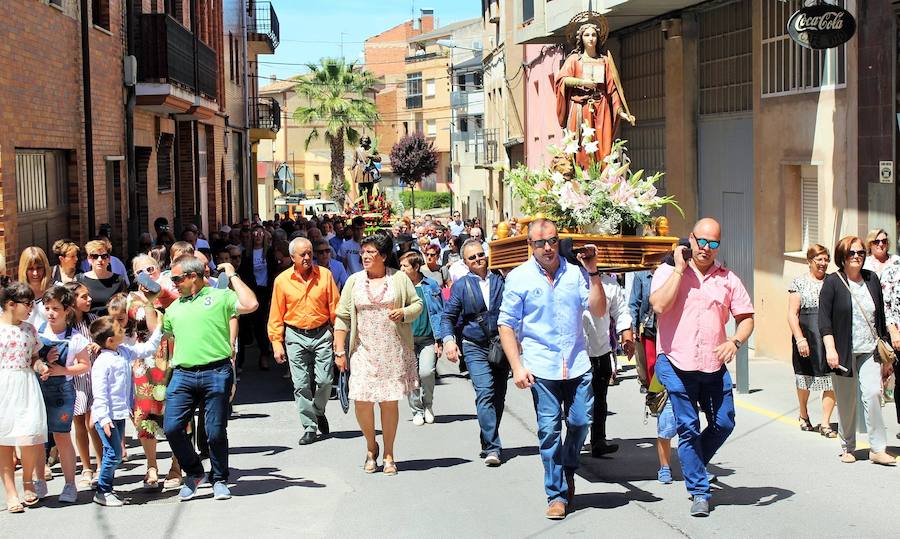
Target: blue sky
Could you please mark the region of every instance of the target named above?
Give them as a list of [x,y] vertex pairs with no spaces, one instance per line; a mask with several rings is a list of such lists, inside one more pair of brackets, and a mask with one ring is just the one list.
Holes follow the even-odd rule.
[[[281,79],[306,71],[302,64],[311,62],[316,63],[321,57],[341,56],[341,39],[344,39],[343,56],[349,60],[362,61],[361,53],[365,39],[410,19],[413,8],[417,17],[420,9],[434,9],[437,22],[441,26],[466,19],[480,16],[481,0],[271,0],[276,10],[280,25],[281,42],[274,55],[260,56],[259,75],[267,80],[271,74]],[[268,82],[260,80],[260,87]]]

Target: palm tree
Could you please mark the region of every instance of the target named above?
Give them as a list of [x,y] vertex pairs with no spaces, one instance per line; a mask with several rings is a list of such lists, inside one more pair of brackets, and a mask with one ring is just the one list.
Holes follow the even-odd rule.
[[359,128],[372,128],[379,117],[374,102],[365,98],[364,93],[372,88],[378,81],[374,75],[357,66],[354,62],[347,63],[344,59],[322,58],[319,64],[306,64],[311,73],[297,78],[296,93],[307,98],[308,105],[298,107],[293,114],[294,120],[303,125],[315,124],[305,142],[306,148],[323,134],[330,147],[331,159],[331,197],[343,207],[346,195],[344,186],[345,176],[345,143],[355,146],[360,138]]

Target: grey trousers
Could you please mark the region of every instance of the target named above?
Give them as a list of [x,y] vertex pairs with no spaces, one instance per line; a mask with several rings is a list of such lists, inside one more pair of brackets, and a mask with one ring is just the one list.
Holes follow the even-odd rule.
[[882,389],[881,382],[881,365],[874,360],[872,353],[853,355],[853,377],[831,375],[840,419],[838,431],[843,451],[851,452],[856,449],[857,414],[857,404],[861,399],[870,446],[874,453],[886,451],[887,437],[886,427],[883,417],[880,399]]
[[414,349],[417,359],[420,387],[412,391],[408,398],[409,404],[413,415],[424,415],[426,408],[431,408],[436,380],[436,365],[437,357],[435,351],[435,340],[431,337],[416,337],[414,341]]
[[334,363],[333,346],[333,335],[326,325],[317,330],[305,331],[285,326],[285,348],[294,390],[294,397],[304,431],[316,433],[317,429],[317,416],[325,416],[325,408],[329,398],[333,381],[332,372]]

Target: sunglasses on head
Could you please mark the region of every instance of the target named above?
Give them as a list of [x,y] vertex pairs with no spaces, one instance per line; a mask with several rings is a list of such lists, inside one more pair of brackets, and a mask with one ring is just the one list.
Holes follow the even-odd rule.
[[485,258],[486,254],[482,251],[483,252],[478,252],[471,255],[467,257],[467,260],[472,261],[476,260],[477,259]]
[[864,250],[852,250],[852,249],[847,251],[847,257],[850,258],[857,256],[861,258],[865,258],[866,256],[866,251]]
[[551,237],[551,238],[536,240],[530,240],[530,241],[534,248],[541,249],[545,247],[545,245],[555,246],[559,241],[559,237]]
[[98,253],[100,254],[94,253],[96,254],[90,254],[89,257],[90,259],[95,260],[101,259],[105,260],[110,258],[110,254],[108,253]]
[[710,249],[718,249],[720,245],[720,240],[710,240],[703,238],[696,238],[697,243],[700,248],[703,248],[709,246]]
[[883,239],[876,239],[871,242],[872,245],[888,245],[889,241],[887,237]]
[[173,283],[178,284],[180,284],[185,279],[193,273],[194,272],[190,272],[180,275],[171,275],[170,277]]

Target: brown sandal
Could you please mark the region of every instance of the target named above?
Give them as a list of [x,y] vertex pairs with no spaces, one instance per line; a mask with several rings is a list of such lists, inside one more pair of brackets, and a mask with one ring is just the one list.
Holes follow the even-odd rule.
[[837,433],[832,429],[828,426],[822,424],[819,428],[819,433],[824,437],[832,439],[837,437]]
[[801,431],[808,432],[812,432],[816,430],[812,425],[809,418],[804,418],[799,416],[800,427]]
[[393,476],[397,475],[398,471],[396,464],[393,460],[384,460],[383,465],[383,474],[389,476]]

